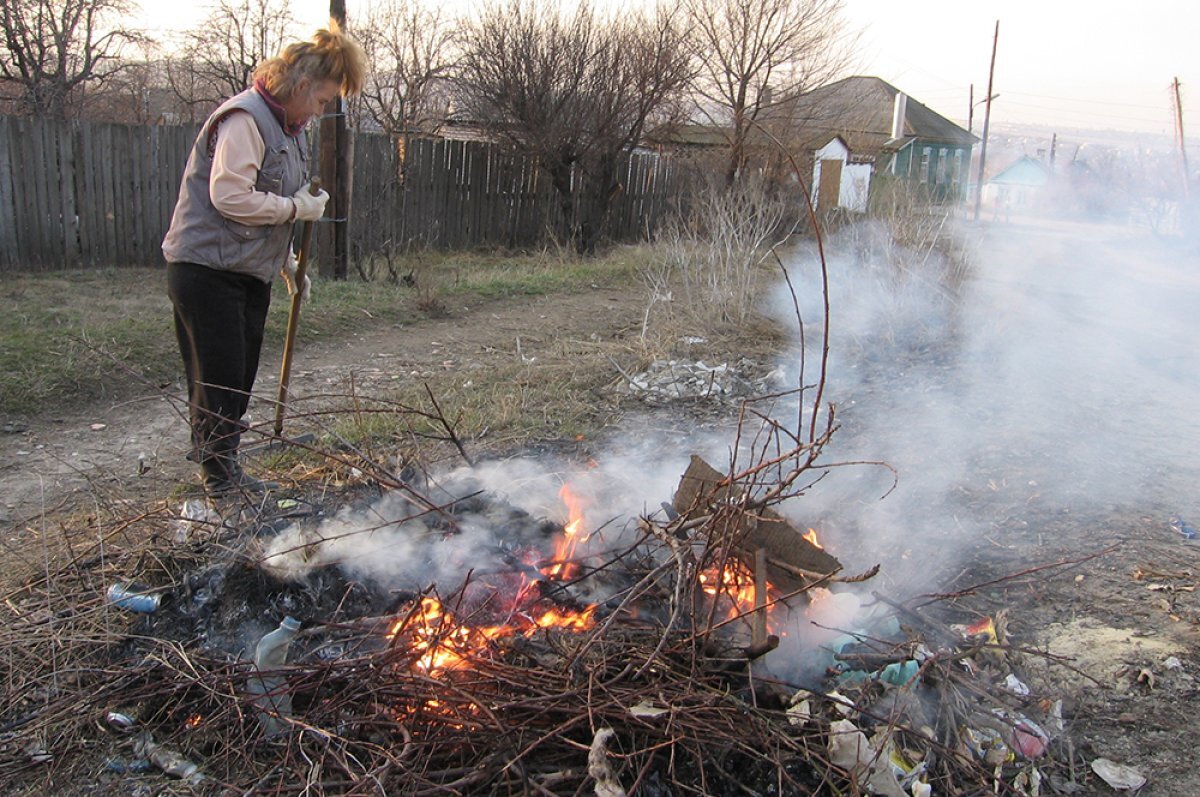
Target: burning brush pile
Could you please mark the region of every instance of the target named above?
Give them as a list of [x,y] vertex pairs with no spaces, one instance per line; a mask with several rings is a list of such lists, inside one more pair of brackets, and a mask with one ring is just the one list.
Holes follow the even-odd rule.
[[329,516],[297,499],[278,500],[248,523],[192,512],[148,544],[130,542],[130,529],[165,521],[147,514],[96,530],[98,545],[6,600],[7,687],[0,715],[0,780],[9,792],[368,795],[519,794],[570,795],[1037,794],[1042,776],[1070,779],[1052,763],[1062,720],[1054,705],[1035,702],[1017,676],[1001,619],[965,628],[946,603],[916,608],[867,592],[874,571],[846,578],[813,531],[796,528],[770,507],[787,496],[797,473],[777,473],[778,462],[723,474],[694,456],[671,501],[630,520],[605,518],[602,492],[586,496],[563,486],[561,514],[541,516],[518,506],[519,481],[504,496],[461,474],[374,491]]

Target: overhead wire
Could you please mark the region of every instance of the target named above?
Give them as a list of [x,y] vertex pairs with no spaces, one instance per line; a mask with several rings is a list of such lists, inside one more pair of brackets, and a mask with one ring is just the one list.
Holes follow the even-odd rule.
[[[1164,86],[1164,102],[1160,105],[1155,105],[1018,91],[1003,89],[999,93],[998,105],[1053,113],[1057,115],[1093,123],[1095,119],[1114,123],[1125,122],[1146,125],[1172,125],[1173,103]],[[1189,124],[1200,124],[1200,110],[1190,110],[1184,105],[1184,120],[1196,119]],[[925,90],[926,95],[936,95],[953,92],[964,93],[964,89],[934,88]],[[1035,100],[1050,100],[1060,104],[1052,105],[1023,101],[1019,98],[1031,98]],[[1137,111],[1159,111],[1163,115],[1152,117]]]
[[1161,122],[1170,124],[1171,114],[1170,108],[1162,108],[1163,113],[1161,117],[1150,118],[1146,116],[1135,116],[1124,114],[1118,114],[1100,110],[1089,110],[1085,108],[1066,108],[1013,101],[1009,101],[1007,105],[1023,108],[1053,112],[1057,115],[1079,116],[1102,119],[1115,120],[1153,124]]

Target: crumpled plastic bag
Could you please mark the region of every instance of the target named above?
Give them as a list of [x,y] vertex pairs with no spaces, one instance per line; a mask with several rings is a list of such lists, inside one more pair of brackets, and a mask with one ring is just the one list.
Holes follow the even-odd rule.
[[1091,767],[1094,772],[1111,787],[1116,790],[1135,790],[1140,788],[1148,781],[1142,774],[1132,767],[1114,762],[1105,758],[1098,758],[1091,762]]
[[832,722],[830,726],[829,747],[830,762],[840,768],[860,776],[866,773],[876,757],[876,753],[869,743],[865,734],[851,720],[843,719]]

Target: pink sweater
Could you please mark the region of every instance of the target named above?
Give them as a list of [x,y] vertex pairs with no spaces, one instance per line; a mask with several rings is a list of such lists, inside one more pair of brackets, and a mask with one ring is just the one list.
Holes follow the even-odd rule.
[[251,226],[284,224],[294,220],[295,204],[291,198],[254,190],[259,168],[265,157],[265,144],[251,115],[243,111],[235,111],[222,121],[217,131],[209,189],[210,198],[217,211],[229,219]]

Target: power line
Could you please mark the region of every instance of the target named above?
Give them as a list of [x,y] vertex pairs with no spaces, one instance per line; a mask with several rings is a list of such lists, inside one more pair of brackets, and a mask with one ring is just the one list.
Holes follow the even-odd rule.
[[1052,112],[1056,114],[1080,115],[1106,119],[1113,119],[1125,121],[1152,123],[1170,120],[1170,108],[1162,108],[1163,116],[1154,118],[1113,113],[1100,110],[1093,111],[1082,108],[1066,108],[1042,105],[1032,103],[1014,102],[1004,102],[1003,106],[1010,106]]
[[1165,108],[1169,111],[1169,107],[1165,105],[1146,105],[1112,101],[1096,100],[1083,98],[1058,96],[1006,90],[1005,95],[1009,95],[1029,97],[1059,101],[1065,101],[1099,105],[1107,105],[1132,108],[1155,110],[1161,110]]

